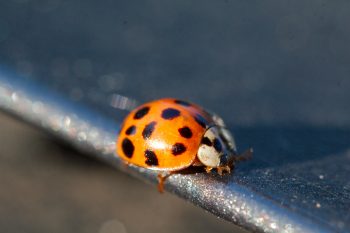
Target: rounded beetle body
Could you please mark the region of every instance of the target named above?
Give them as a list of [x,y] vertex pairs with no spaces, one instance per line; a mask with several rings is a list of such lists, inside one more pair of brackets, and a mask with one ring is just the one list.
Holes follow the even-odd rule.
[[217,168],[220,174],[222,169],[228,171],[234,164],[236,152],[236,148],[233,137],[226,128],[221,118],[215,115],[209,113],[197,105],[176,99],[167,98],[158,100],[144,104],[131,112],[129,114],[123,122],[117,142],[117,153],[125,162],[154,170],[171,172],[180,170],[188,167],[192,165],[197,166],[205,166],[209,172],[212,168]]

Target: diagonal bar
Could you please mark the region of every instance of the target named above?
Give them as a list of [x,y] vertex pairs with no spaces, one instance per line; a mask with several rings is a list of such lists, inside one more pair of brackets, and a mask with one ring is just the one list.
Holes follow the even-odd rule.
[[[0,108],[54,135],[81,150],[122,170],[148,182],[156,183],[156,173],[149,170],[132,166],[125,167],[115,153],[115,143],[120,123],[98,111],[94,111],[81,103],[74,103],[66,99],[62,95],[53,93],[37,84],[24,81],[4,72],[0,72]],[[304,215],[294,209],[284,205],[270,197],[266,196],[257,189],[239,181],[244,179],[244,173],[239,173],[224,177],[219,177],[214,174],[210,175],[201,173],[194,174],[175,174],[168,179],[164,189],[196,205],[201,207],[217,216],[239,225],[249,230],[256,232],[335,232],[334,228],[321,220],[308,215]]]

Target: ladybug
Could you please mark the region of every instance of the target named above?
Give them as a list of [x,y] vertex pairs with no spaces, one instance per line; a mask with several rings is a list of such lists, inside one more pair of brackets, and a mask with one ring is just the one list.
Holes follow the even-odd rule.
[[211,114],[199,106],[179,99],[166,98],[143,104],[130,112],[123,122],[117,141],[117,153],[126,163],[158,171],[159,187],[159,191],[163,191],[163,183],[166,177],[175,172],[193,166],[204,166],[209,173],[214,167],[221,176],[225,170],[228,174],[236,162],[249,158],[252,153],[252,149],[250,149],[240,156],[238,156],[235,143],[232,135],[226,128],[222,119],[215,114]]

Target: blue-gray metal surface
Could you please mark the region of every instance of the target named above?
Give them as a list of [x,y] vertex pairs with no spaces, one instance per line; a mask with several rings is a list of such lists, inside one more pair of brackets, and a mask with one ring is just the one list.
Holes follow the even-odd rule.
[[[335,130],[263,128],[253,128],[246,130],[242,129],[237,133],[243,137],[237,141],[248,140],[256,146],[257,152],[253,161],[240,165],[233,174],[223,177],[201,173],[191,174],[177,174],[170,177],[166,183],[165,189],[227,220],[240,225],[247,229],[258,232],[347,232],[349,228],[349,208],[350,204],[348,175],[350,170],[350,155],[347,151],[349,131]],[[152,182],[156,182],[156,174],[146,169],[134,167],[125,168],[115,153],[115,142],[120,122],[99,112],[87,108],[80,104],[73,103],[59,95],[50,93],[48,89],[18,80],[3,72],[0,76],[0,107],[4,110],[16,115],[52,133],[82,150],[89,153],[141,178]],[[313,151],[313,143],[320,147],[318,151]],[[326,156],[320,155],[320,151],[325,152]]]
[[220,114],[233,131],[240,149],[255,147],[254,159],[238,166],[234,174],[224,178],[203,174],[178,174],[169,179],[167,189],[220,216],[252,230],[271,232],[350,232],[349,174],[350,98],[349,42],[350,38],[349,16],[350,4],[346,1],[313,0],[309,1],[187,1],[107,1],[101,2],[90,0],[81,1],[49,0],[45,1],[11,0],[0,2],[0,64],[4,66],[1,71],[1,108],[25,119],[86,151],[144,179],[155,181],[154,173],[133,167],[126,169],[114,154],[114,143],[119,124],[126,112],[114,109],[113,98],[122,95],[145,101],[163,97],[177,97],[195,102]]

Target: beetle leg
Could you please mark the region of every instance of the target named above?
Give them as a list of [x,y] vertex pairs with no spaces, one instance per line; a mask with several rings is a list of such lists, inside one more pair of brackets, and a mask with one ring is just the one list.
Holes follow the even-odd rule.
[[214,167],[205,167],[206,172],[209,173],[210,173],[213,168]]
[[171,175],[173,174],[170,172],[166,172],[168,173],[160,172],[162,173],[158,173],[157,177],[158,181],[158,191],[161,193],[165,192],[164,191],[164,183],[167,178]]
[[231,168],[228,166],[224,166],[222,167],[217,167],[218,174],[221,176],[223,175],[223,171],[224,172],[230,173],[231,172]]
[[236,157],[235,156],[235,160],[236,162],[245,161],[251,159],[253,154],[253,148],[250,148],[244,152],[240,155]]

